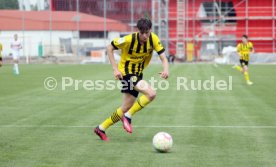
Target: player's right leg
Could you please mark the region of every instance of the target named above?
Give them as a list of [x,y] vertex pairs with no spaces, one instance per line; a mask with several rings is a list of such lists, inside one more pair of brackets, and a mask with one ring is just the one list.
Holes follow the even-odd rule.
[[240,66],[238,65],[237,64],[232,67],[233,68],[241,72],[243,72],[243,67],[242,69],[243,65],[243,62],[244,64],[243,60],[240,59],[240,63],[241,65]]
[[13,69],[14,74],[19,75],[19,65],[18,67],[19,61],[19,55],[15,52],[13,52],[12,55],[14,64]]

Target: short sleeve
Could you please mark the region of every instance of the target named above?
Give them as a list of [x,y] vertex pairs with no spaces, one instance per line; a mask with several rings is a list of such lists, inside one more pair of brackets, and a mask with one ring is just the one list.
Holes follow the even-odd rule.
[[125,46],[127,45],[128,41],[128,39],[126,35],[125,37],[117,38],[114,39],[111,43],[112,46],[116,49],[121,49]]
[[239,43],[237,46],[237,51],[240,52],[241,50],[241,45]]
[[152,37],[154,50],[160,55],[165,52],[165,49],[162,44],[160,40],[157,35],[153,34]]

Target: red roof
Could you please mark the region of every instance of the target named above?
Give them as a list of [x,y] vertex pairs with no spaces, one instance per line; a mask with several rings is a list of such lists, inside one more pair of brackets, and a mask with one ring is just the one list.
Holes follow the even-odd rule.
[[[24,30],[50,30],[50,25],[49,21],[50,19],[50,11],[29,11],[7,10],[0,10],[0,30],[22,30],[24,25]],[[63,30],[72,31],[77,30],[77,25],[76,21],[78,17],[76,16],[76,12],[68,11],[52,11],[52,30]],[[79,27],[81,31],[104,31],[104,18],[92,15],[81,13],[79,13],[80,17]],[[127,31],[127,25],[115,20],[110,19],[106,19],[106,27],[107,31]],[[23,24],[23,19],[24,17],[25,24]]]

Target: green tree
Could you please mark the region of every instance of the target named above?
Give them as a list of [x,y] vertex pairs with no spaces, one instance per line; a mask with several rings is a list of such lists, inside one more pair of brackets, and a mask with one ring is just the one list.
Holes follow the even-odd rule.
[[0,9],[19,9],[19,7],[18,0],[0,0]]

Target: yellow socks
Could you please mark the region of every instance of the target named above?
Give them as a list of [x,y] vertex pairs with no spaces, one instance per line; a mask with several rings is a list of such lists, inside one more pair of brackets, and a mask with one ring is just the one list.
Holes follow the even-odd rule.
[[120,121],[121,117],[122,119],[123,113],[123,112],[121,108],[118,108],[112,115],[103,122],[100,124],[99,128],[104,131],[112,125],[117,122]]
[[[121,108],[118,108],[112,115],[99,125],[99,128],[104,131],[109,128],[109,127],[117,122],[122,118],[123,114],[123,112]],[[139,97],[139,98],[133,105],[126,114],[127,117],[131,118],[133,115],[144,107],[151,102],[145,95],[143,95]]]
[[235,68],[236,69],[241,72],[243,71],[242,67],[238,65],[236,65]]
[[243,71],[243,68],[240,66],[237,65],[232,68],[234,68],[241,72],[242,72],[243,72],[243,73],[244,75],[244,77],[248,85],[252,85],[253,84],[250,80],[248,71],[244,71],[244,72]]
[[244,77],[246,81],[246,82],[250,81],[249,77],[249,73],[247,72],[248,71],[244,72]]
[[151,102],[148,98],[147,96],[143,95],[139,97],[139,98],[133,105],[125,115],[130,118],[137,112],[141,110],[143,108],[148,104]]

